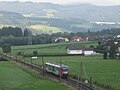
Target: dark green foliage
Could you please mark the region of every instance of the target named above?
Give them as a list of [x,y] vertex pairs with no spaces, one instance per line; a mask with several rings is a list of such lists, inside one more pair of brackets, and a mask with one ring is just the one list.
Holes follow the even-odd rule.
[[22,55],[22,52],[18,52],[18,55]]
[[33,51],[33,55],[36,55],[34,56],[38,55],[38,51]]
[[109,56],[111,59],[115,59],[116,58],[117,50],[118,49],[116,45],[115,44],[110,47]]
[[[0,29],[0,46],[5,45],[3,44],[15,45],[13,46],[24,45],[28,45],[28,37],[32,37],[32,44],[45,44],[54,42],[54,38],[60,37],[67,38],[68,38],[70,41],[72,37],[75,36],[79,36],[83,38],[85,38],[89,36],[90,34],[90,37],[93,37],[92,41],[97,40],[99,39],[95,39],[94,36],[108,35],[108,34],[112,35],[116,35],[120,34],[120,29],[110,29],[97,32],[87,31],[89,32],[84,32],[72,33],[74,32],[68,33],[67,32],[61,33],[61,32],[50,34],[52,35],[48,34],[44,34],[32,35],[32,32],[30,30],[26,29],[25,28],[24,33],[22,36],[22,32],[21,28],[15,27],[16,28],[10,27],[2,27],[4,28]],[[96,50],[96,51],[101,52],[103,53],[104,51],[104,49],[100,42],[98,42],[98,46],[99,45]],[[93,46],[92,48],[94,48]]]
[[104,45],[98,45],[95,49],[96,52],[99,53],[104,53],[105,52],[105,48]]
[[0,57],[0,61],[9,61],[5,59],[1,57]]
[[7,45],[3,45],[2,47],[3,53],[10,53],[11,51],[11,46],[6,44]]
[[96,48],[92,45],[91,44],[90,48],[94,49]]
[[25,37],[32,36],[32,32],[26,28],[24,31],[24,35],[23,36]]
[[104,51],[103,58],[103,59],[107,59],[107,51]]
[[22,37],[22,32],[21,28],[15,27],[16,28],[10,27],[3,27],[0,31],[0,36],[10,36],[11,35],[15,37]]
[[120,59],[120,52],[118,58]]

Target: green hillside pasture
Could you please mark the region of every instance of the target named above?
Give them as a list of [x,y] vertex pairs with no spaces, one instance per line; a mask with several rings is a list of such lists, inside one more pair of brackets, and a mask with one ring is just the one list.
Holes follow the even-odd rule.
[[32,55],[33,53],[33,51],[38,51],[39,55],[50,55],[63,54],[67,54],[66,46],[61,46],[61,48],[60,48],[57,46],[53,47],[49,47],[36,49],[31,49],[19,50],[15,50],[13,51],[13,55],[15,55],[17,51],[18,52],[21,51],[19,52],[24,52],[24,55]]
[[[34,50],[35,51],[38,51],[39,54],[48,54],[46,55],[51,54],[66,54],[67,52],[66,48],[66,44],[79,44],[84,46],[89,47],[92,45],[96,47],[97,43],[98,42],[82,42],[84,43],[80,42],[68,42],[66,43],[60,43],[46,44],[35,45],[31,45],[27,46],[29,45],[23,46],[13,46],[12,49],[12,55],[16,55],[17,52],[24,52],[24,54],[32,54]],[[59,47],[60,45],[60,49]]]
[[[69,66],[70,68],[70,75],[75,76],[73,75],[78,75],[78,74],[80,70],[80,63],[83,62],[83,75],[84,73],[83,77],[87,79],[89,79],[91,76],[93,79],[93,81],[100,85],[103,85],[107,87],[108,86],[110,86],[115,89],[120,89],[120,70],[119,65],[120,67],[120,62],[117,60],[103,60],[102,55],[96,55],[94,56],[72,56],[56,57],[44,57],[44,62],[51,62],[59,64],[60,62],[60,58],[62,59],[62,63]],[[38,65],[42,66],[42,59],[40,56],[37,60],[33,60],[33,63]],[[29,62],[30,64],[30,57],[26,58],[24,58],[26,62]]]
[[0,61],[0,90],[70,90],[67,86],[61,85],[57,83],[54,81],[49,80],[42,77],[35,76],[34,74],[26,72],[15,65],[8,61]]
[[[51,33],[64,32],[70,32],[70,31],[60,28],[56,27],[52,27],[43,25],[32,25],[30,26],[29,27],[29,28],[34,29],[40,31],[42,31],[44,33],[50,33],[51,35]],[[28,26],[27,25],[27,27],[28,27]]]
[[75,24],[75,26],[81,28],[85,28],[87,32],[88,29],[92,29],[92,25],[94,24],[84,23],[86,24]]

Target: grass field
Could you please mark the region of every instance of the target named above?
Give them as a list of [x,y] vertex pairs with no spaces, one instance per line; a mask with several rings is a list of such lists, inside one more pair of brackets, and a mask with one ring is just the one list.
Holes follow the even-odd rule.
[[[18,51],[23,52],[25,53],[23,54],[31,54],[34,53],[32,52],[36,50],[40,53],[38,54],[66,54],[66,45],[69,44],[78,44],[88,47],[92,46],[90,45],[96,46],[97,44],[97,42],[80,42],[82,43],[78,42],[66,42],[62,43],[58,43],[48,44],[32,45],[28,46],[29,45],[23,46],[13,46],[12,49],[12,53],[16,54],[16,52],[20,52]],[[61,48],[58,47],[61,46]]]
[[[70,74],[71,76],[78,75],[78,74],[80,71],[80,64],[82,61],[83,65],[83,77],[87,79],[90,79],[88,78],[92,77],[94,82],[100,85],[103,85],[107,87],[108,86],[110,86],[115,89],[120,89],[120,68],[118,68],[120,65],[120,61],[118,60],[103,60],[102,56],[100,55],[97,55],[93,56],[71,56],[55,57],[44,57],[44,62],[51,62],[59,64],[60,62],[60,58],[62,59],[62,63],[69,66],[70,68]],[[40,56],[37,60],[33,60],[33,63],[38,65],[42,66],[42,59]],[[29,62],[29,64],[31,59],[29,56],[28,58],[24,58],[26,62]],[[110,90],[109,88],[108,90]],[[110,89],[112,90],[114,89]]]
[[[120,90],[120,68],[118,68],[120,65],[120,64],[119,60],[104,60],[102,56],[103,55],[95,55],[91,56],[65,56],[57,57],[59,56],[54,57],[50,56],[48,57],[44,57],[44,62],[49,62],[58,63],[60,62],[60,58],[62,59],[62,63],[68,65],[70,68],[70,74],[71,76],[78,75],[78,74],[80,70],[80,64],[82,61],[83,65],[83,77],[87,79],[89,79],[91,76],[93,79],[93,81],[99,85],[107,87],[108,89],[106,90]],[[13,57],[18,51],[24,52],[26,54],[32,54],[33,51],[36,50],[40,53],[38,54],[62,54],[66,54],[66,46],[62,46],[63,44],[64,43],[60,44],[59,43],[57,44],[51,44],[41,45],[25,46],[12,47],[12,53]],[[42,57],[38,57],[38,59],[37,60],[33,60],[33,63],[41,66],[42,64]],[[24,58],[26,62],[30,62],[31,58],[32,57],[26,57],[18,56],[18,59],[23,60]],[[91,43],[82,43],[82,45],[88,46],[92,45],[96,46],[97,44],[98,43],[93,43],[89,42]],[[61,45],[61,48],[59,48],[57,47]],[[110,87],[112,87],[112,89],[108,88]]]
[[6,61],[0,61],[0,90],[70,90],[67,86],[57,83],[54,81],[49,80],[45,78],[36,76],[35,74],[32,74],[32,72],[27,72],[22,69],[14,64],[10,63],[12,62]]
[[27,28],[29,28],[33,29],[44,32],[49,33],[53,33],[62,32],[66,32],[64,31],[68,32],[70,31],[60,28],[54,27],[43,25],[32,25]]

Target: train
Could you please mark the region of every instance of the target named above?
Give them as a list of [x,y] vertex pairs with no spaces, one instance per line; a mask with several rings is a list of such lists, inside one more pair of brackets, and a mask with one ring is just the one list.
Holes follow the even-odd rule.
[[60,77],[67,78],[69,74],[69,67],[67,65],[61,64],[62,65],[58,64],[50,63],[46,62],[45,64],[45,68],[46,72],[51,73],[55,75]]

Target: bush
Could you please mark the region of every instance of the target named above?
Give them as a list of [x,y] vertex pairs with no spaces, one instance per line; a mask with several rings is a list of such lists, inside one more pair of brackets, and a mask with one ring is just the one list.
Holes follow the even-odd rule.
[[18,55],[22,55],[22,53],[20,52],[18,52]]
[[33,51],[33,55],[38,55],[38,51]]

